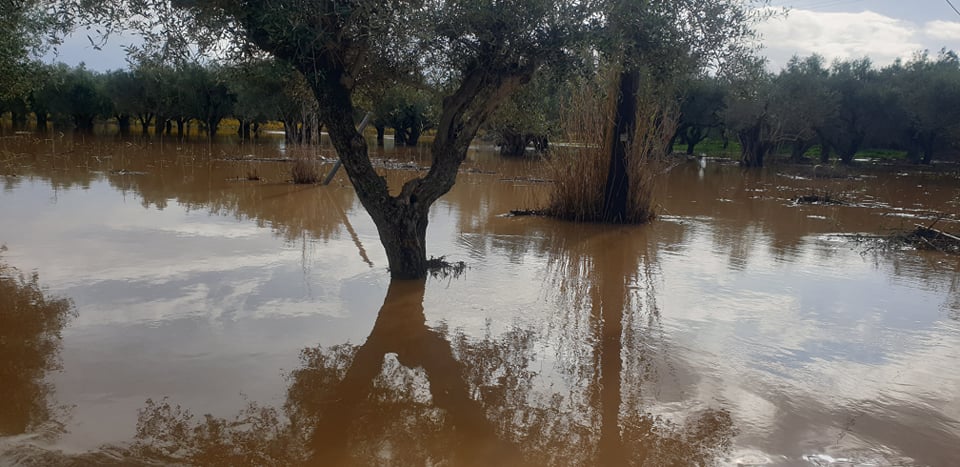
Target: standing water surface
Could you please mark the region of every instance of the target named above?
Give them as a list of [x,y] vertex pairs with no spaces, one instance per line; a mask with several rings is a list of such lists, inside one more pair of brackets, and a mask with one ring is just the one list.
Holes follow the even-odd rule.
[[[663,177],[660,191],[661,217],[647,226],[578,225],[544,218],[504,216],[511,210],[537,208],[546,202],[551,185],[540,180],[540,162],[504,160],[481,148],[473,152],[453,189],[432,208],[427,251],[468,265],[463,276],[391,283],[377,233],[342,173],[330,187],[289,184],[289,166],[273,146],[76,143],[7,139],[0,166],[1,274],[28,276],[16,286],[25,291],[34,271],[47,302],[66,297],[74,304],[68,316],[60,312],[62,346],[33,346],[59,365],[28,365],[29,355],[0,350],[13,377],[0,380],[0,391],[46,408],[0,410],[0,462],[17,463],[48,455],[81,456],[109,449],[125,463],[147,457],[201,464],[423,464],[622,465],[762,464],[783,465],[959,465],[960,456],[960,262],[938,252],[888,251],[875,244],[854,243],[844,234],[908,229],[947,213],[937,226],[958,232],[958,175],[863,170],[865,177],[815,180],[813,170],[746,172],[725,163],[679,164]],[[395,188],[428,162],[420,152],[385,152],[384,174]],[[59,330],[3,325],[0,342],[24,342]],[[792,198],[827,191],[848,201],[841,205],[796,205]],[[0,287],[0,306],[15,302],[15,293]],[[173,433],[178,422],[200,429]]]

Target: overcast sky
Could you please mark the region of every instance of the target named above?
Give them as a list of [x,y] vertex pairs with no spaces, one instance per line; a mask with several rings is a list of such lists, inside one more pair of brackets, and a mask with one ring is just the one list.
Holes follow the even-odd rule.
[[[909,59],[916,51],[927,49],[934,54],[943,48],[960,51],[960,17],[945,0],[771,0],[772,6],[789,8],[787,15],[769,20],[757,26],[765,48],[760,52],[768,58],[770,70],[778,70],[795,54],[803,56],[818,52],[829,60],[869,57],[879,66],[888,64],[898,57]],[[84,61],[88,68],[101,71],[127,67],[121,44],[131,43],[131,38],[115,37],[100,51],[94,50],[82,30],[66,41],[55,58],[48,57],[48,61],[62,61],[72,66]],[[952,0],[959,8],[960,0]]]
[[[960,51],[960,17],[945,0],[801,0],[783,1],[773,0],[770,4],[790,9],[785,17],[775,18],[757,26],[765,48],[760,52],[769,59],[771,70],[778,70],[794,55],[806,56],[817,52],[829,60],[870,57],[876,65],[886,65],[899,57],[908,59],[917,51],[927,49],[934,55],[942,48]],[[954,5],[960,6],[960,0],[952,0]]]

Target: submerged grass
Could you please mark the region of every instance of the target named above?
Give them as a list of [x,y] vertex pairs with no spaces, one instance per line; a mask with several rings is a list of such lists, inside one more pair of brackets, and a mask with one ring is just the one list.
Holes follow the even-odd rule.
[[[616,104],[616,73],[610,73],[607,89],[583,86],[567,102],[562,124],[565,140],[579,143],[554,149],[548,161],[548,178],[554,180],[555,186],[544,213],[549,216],[577,222],[596,222],[602,220],[604,196],[610,162],[610,151],[612,140],[613,120]],[[628,150],[628,174],[630,189],[626,223],[643,223],[655,218],[653,193],[657,177],[661,171],[663,158],[676,124],[675,113],[659,99],[657,89],[650,87],[642,88],[638,94],[638,120],[632,145]]]
[[315,164],[310,160],[304,158],[300,158],[295,161],[291,169],[291,173],[292,179],[295,184],[314,184],[319,182],[320,176]]

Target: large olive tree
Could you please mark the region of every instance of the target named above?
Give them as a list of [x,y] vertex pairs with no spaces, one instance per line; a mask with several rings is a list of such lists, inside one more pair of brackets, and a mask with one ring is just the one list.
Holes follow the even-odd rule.
[[53,16],[47,14],[40,2],[36,0],[0,0],[0,100],[23,97],[32,90],[39,64],[34,59],[44,51],[47,44],[44,38],[59,28]]
[[[240,52],[266,53],[290,64],[303,74],[318,100],[320,115],[359,198],[377,226],[393,278],[421,278],[428,272],[425,239],[429,207],[452,187],[471,140],[488,116],[544,63],[563,60],[583,39],[591,16],[592,2],[573,2],[558,0],[247,0],[121,0],[92,4],[78,0],[67,0],[61,11],[74,17],[124,27],[134,25],[165,44],[156,50],[171,51],[186,35],[202,46],[218,46],[226,36]],[[364,83],[389,78],[424,75],[448,85],[436,125],[436,135],[432,148],[433,164],[426,175],[407,181],[396,195],[392,195],[384,178],[375,172],[364,137],[355,129],[355,94]],[[152,8],[156,15],[138,15]]]
[[[101,3],[78,0],[59,0],[61,14],[70,20],[97,21],[111,27],[135,27],[146,37],[147,53],[186,56],[207,49],[226,48],[251,56],[268,54],[295,67],[303,75],[318,100],[319,113],[360,200],[376,224],[394,278],[421,278],[427,273],[425,238],[429,207],[452,187],[471,140],[489,115],[544,64],[561,66],[573,57],[594,57],[599,50],[618,57],[628,57],[619,94],[626,105],[636,99],[640,64],[657,72],[675,69],[680,62],[717,64],[724,56],[737,52],[750,31],[745,27],[751,15],[740,0],[678,1],[566,0],[110,0]],[[433,127],[432,164],[427,174],[407,181],[395,196],[373,168],[363,136],[355,129],[356,106],[362,90],[383,82],[426,82],[446,91]],[[626,172],[611,172],[611,199],[621,201]],[[631,127],[638,117],[630,111],[618,113],[618,127]],[[611,208],[608,218],[623,221],[622,212]],[[626,153],[621,152],[611,158],[622,163]],[[585,44],[592,53],[576,53]],[[623,135],[622,128],[610,134]]]

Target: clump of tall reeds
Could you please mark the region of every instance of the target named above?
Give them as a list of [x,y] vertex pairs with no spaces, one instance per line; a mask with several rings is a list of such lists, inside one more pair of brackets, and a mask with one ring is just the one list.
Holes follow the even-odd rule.
[[291,173],[292,179],[295,184],[314,184],[319,182],[320,176],[318,171],[314,162],[305,158],[298,158],[294,163],[291,169]]
[[[603,219],[604,194],[610,163],[614,114],[616,106],[617,72],[610,72],[605,86],[582,86],[576,90],[565,106],[561,123],[564,139],[571,144],[553,150],[548,168],[555,185],[545,212],[550,216],[578,222],[597,222]],[[629,193],[626,223],[643,223],[655,218],[653,193],[656,180],[662,171],[662,162],[676,127],[676,109],[664,99],[665,93],[654,84],[642,85],[638,95],[638,116],[632,145],[627,149],[628,162]]]

